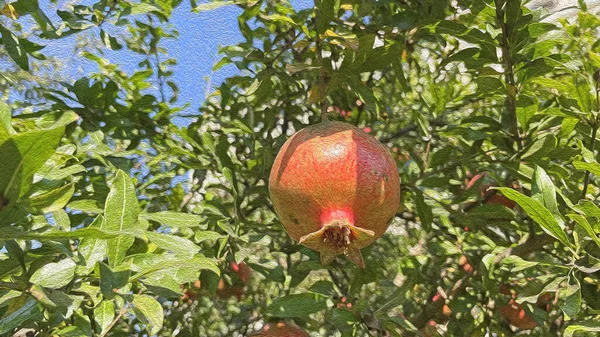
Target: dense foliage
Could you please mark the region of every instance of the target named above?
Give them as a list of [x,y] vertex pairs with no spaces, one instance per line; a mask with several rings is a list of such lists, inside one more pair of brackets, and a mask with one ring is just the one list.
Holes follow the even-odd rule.
[[[597,335],[600,310],[600,166],[595,144],[600,123],[600,19],[581,2],[577,16],[548,23],[542,10],[531,10],[517,0],[408,0],[404,1],[316,0],[313,8],[297,10],[285,0],[251,0],[191,3],[196,12],[231,4],[244,10],[237,20],[245,41],[224,48],[215,69],[234,65],[240,72],[214,88],[198,112],[192,112],[177,98],[178,88],[171,69],[176,62],[161,45],[178,34],[169,24],[178,1],[160,0],[124,1],[100,0],[65,6],[49,19],[46,8],[33,0],[0,1],[3,69],[0,80],[4,101],[0,105],[0,260],[0,336],[29,333],[44,336],[245,336],[267,324],[284,321],[317,336],[550,336]],[[324,119],[344,121],[363,128],[389,148],[397,161],[401,180],[401,207],[386,234],[362,252],[367,266],[362,270],[340,256],[329,266],[320,266],[318,254],[293,242],[279,223],[268,197],[269,171],[279,148],[293,132]],[[45,57],[45,43],[75,34],[82,37],[81,55],[97,64],[97,71],[72,81],[60,79],[59,61]],[[117,50],[143,59],[131,75],[103,57]],[[172,122],[184,110],[194,121],[184,127]]]

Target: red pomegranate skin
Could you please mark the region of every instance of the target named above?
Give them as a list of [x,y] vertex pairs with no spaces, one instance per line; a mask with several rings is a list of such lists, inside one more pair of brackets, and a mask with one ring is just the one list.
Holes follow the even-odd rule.
[[292,325],[280,322],[275,324],[267,324],[261,331],[251,335],[251,337],[309,337],[308,333],[305,332],[299,328]]
[[397,166],[388,150],[374,138],[358,128],[342,122],[324,122],[306,128],[296,133],[284,144],[276,158],[270,174],[269,189],[272,202],[276,212],[287,232],[293,239],[310,248],[321,252],[321,262],[326,265],[339,254],[344,254],[359,266],[364,267],[360,249],[369,245],[384,233],[399,207],[400,197],[400,184]]

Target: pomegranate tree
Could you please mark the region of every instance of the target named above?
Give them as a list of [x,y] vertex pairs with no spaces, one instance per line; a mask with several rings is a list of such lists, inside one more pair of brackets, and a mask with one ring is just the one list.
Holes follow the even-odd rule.
[[400,197],[400,183],[396,164],[388,150],[374,138],[358,128],[342,122],[324,122],[301,130],[288,139],[279,152],[270,174],[269,191],[275,210],[287,232],[293,239],[310,248],[320,252],[322,264],[329,264],[338,254],[343,254],[360,267],[365,267],[360,249],[369,245],[384,233],[398,208]]

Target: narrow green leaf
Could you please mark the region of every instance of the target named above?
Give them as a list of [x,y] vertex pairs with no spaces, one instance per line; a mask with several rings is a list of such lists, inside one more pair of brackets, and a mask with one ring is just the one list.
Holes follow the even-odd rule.
[[[38,320],[42,318],[41,311],[36,300],[30,297],[20,308],[8,315],[1,318],[0,321],[0,335],[4,335],[8,333],[13,331],[13,329],[20,327],[24,323],[28,321],[34,321]],[[19,300],[20,298],[14,299]]]
[[198,215],[187,213],[171,211],[162,211],[164,212],[146,213],[142,213],[140,217],[150,220],[155,221],[165,226],[187,228],[200,226],[203,219],[203,217]]
[[205,11],[207,11],[219,8],[225,6],[241,3],[240,1],[209,1],[209,2],[201,4],[193,8],[192,11],[197,13]]
[[541,204],[552,213],[561,228],[564,228],[564,222],[559,211],[556,196],[555,187],[551,179],[543,168],[536,166],[533,177],[532,192],[532,198]]
[[107,328],[113,320],[115,316],[115,308],[113,302],[110,300],[103,300],[98,307],[94,309],[94,319],[96,323],[100,328],[101,334],[105,333]]
[[[116,231],[121,232],[127,230],[133,230],[142,228],[138,220],[139,212],[139,205],[133,184],[131,180],[124,171],[119,170],[116,175],[107,198],[104,212],[105,216],[105,220],[102,229],[110,231]],[[127,251],[133,245],[135,238],[128,236],[120,236],[108,241],[108,251],[109,265],[113,267],[117,266],[123,262]]]
[[586,218],[578,214],[568,214],[567,216],[573,220],[580,226],[584,229],[590,238],[600,247],[600,240],[594,230],[590,223],[588,222]]
[[176,256],[172,254],[161,254],[161,255],[153,253],[154,254],[140,254],[133,256],[131,268],[132,271],[137,272],[131,279],[138,279],[147,275],[160,271],[170,270],[172,275],[176,278],[186,269],[191,270],[207,270],[211,271],[217,275],[220,275],[220,271],[214,259],[211,259],[199,254],[191,258]]
[[[7,135],[15,134],[16,133],[12,126],[12,121],[11,123],[12,116],[12,112],[11,114],[10,107],[4,102],[0,102],[0,125],[4,126],[7,132]],[[0,139],[0,144],[4,142],[1,136]]]
[[73,279],[76,266],[75,262],[71,258],[67,258],[55,263],[50,263],[41,267],[40,269],[36,270],[29,280],[31,283],[39,285],[46,288],[55,289],[60,288],[68,284]]
[[141,3],[132,3],[131,10],[130,14],[133,15],[145,14],[151,12],[161,12],[160,8],[156,7],[156,6],[149,3],[143,2],[139,2]]
[[72,210],[80,211],[85,213],[94,214],[98,214],[103,213],[103,209],[99,207],[98,206],[96,200],[85,199],[83,200],[76,200],[69,203],[68,203],[67,207]]
[[587,217],[591,218],[593,217],[600,221],[600,208],[597,206],[592,202],[588,200],[583,200],[579,202],[579,204],[575,206],[575,209],[581,212],[587,216]]
[[596,332],[600,332],[600,325],[598,322],[592,321],[588,321],[590,322],[578,322],[574,324],[569,325],[564,331],[563,333],[563,337],[572,337],[577,333],[582,332],[592,333]]
[[271,316],[283,318],[303,317],[307,317],[311,314],[316,313],[327,308],[326,299],[323,295],[312,293],[305,293],[301,294],[294,294],[285,296],[274,300],[272,304],[267,307],[267,314]]
[[540,263],[532,261],[527,261],[523,259],[520,257],[514,255],[510,255],[505,258],[501,261],[503,265],[507,265],[510,267],[510,271],[514,273],[536,266]]
[[4,26],[0,25],[0,33],[2,36],[2,42],[6,50],[9,55],[21,69],[28,71],[29,69],[28,57],[26,51],[17,36]]
[[221,234],[217,232],[211,231],[199,231],[195,234],[194,238],[197,243],[200,243],[207,240],[217,240],[221,238],[226,237],[226,235]]
[[495,188],[502,192],[506,197],[514,201],[537,223],[541,226],[544,231],[569,247],[572,247],[565,233],[550,211],[547,210],[541,203],[534,199],[518,192],[511,188],[503,187]]
[[157,300],[150,296],[146,295],[134,295],[134,298],[132,302],[135,313],[138,319],[147,325],[148,334],[153,335],[159,332],[163,325],[163,317],[164,319],[163,309],[161,305]]
[[418,189],[414,189],[415,202],[416,206],[417,213],[421,222],[422,226],[426,229],[430,228],[433,221],[433,216],[432,209],[425,201],[423,193]]
[[576,160],[573,163],[574,167],[579,170],[585,171],[589,171],[593,174],[597,176],[600,176],[600,164],[596,162],[587,163],[582,161]]
[[48,192],[38,195],[29,198],[27,203],[29,207],[40,212],[45,213],[50,213],[64,208],[68,202],[71,198],[75,190],[74,184],[68,184]]
[[188,239],[174,235],[151,232],[144,233],[151,242],[155,243],[159,247],[168,251],[181,255],[191,257],[195,255],[201,248]]

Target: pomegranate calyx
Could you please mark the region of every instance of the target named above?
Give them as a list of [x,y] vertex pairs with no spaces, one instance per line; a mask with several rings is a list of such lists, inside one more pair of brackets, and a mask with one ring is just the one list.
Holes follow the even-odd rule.
[[300,238],[299,243],[309,247],[323,247],[320,249],[321,263],[324,265],[331,263],[336,256],[340,254],[344,254],[354,263],[364,269],[364,261],[359,247],[362,247],[364,242],[372,239],[376,235],[374,231],[369,230],[351,225],[350,223],[336,220],[326,224],[319,230],[308,234]]

